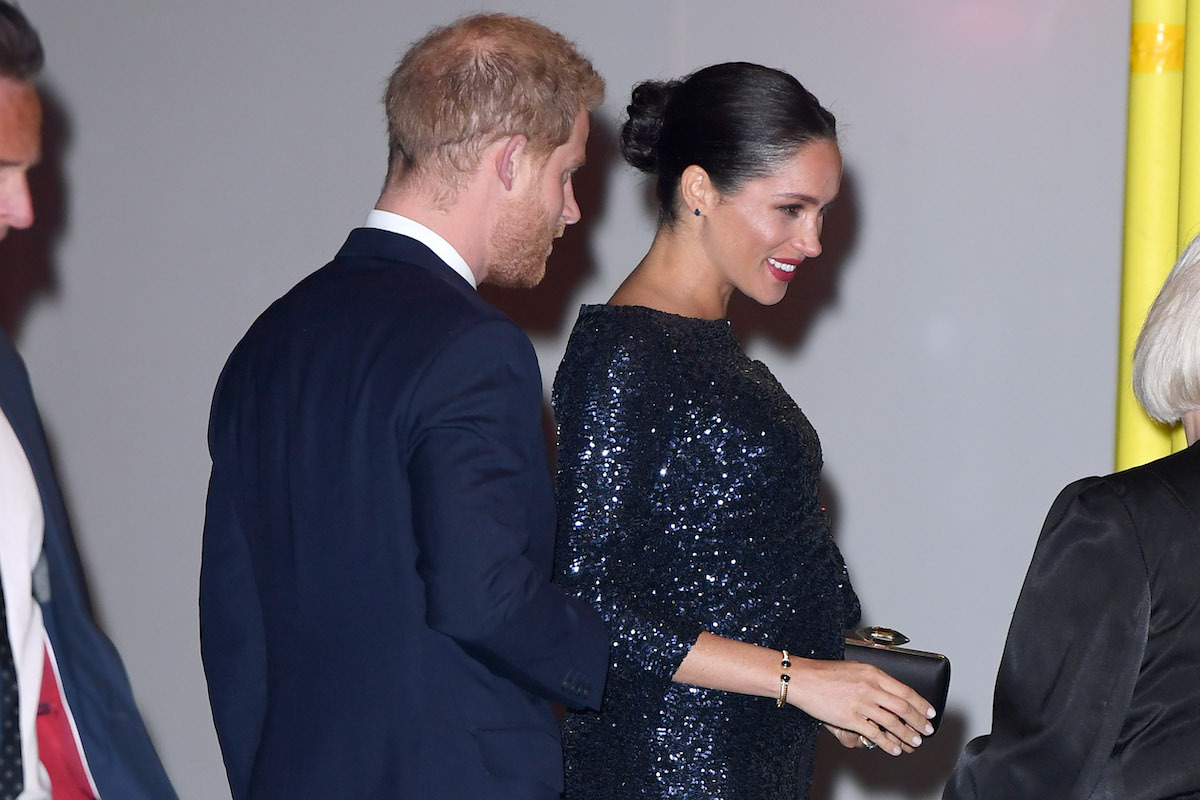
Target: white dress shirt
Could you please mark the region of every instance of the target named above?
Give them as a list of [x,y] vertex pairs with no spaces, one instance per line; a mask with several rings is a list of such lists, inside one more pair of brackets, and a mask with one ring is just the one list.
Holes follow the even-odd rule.
[[[6,415],[0,410],[0,574],[4,595],[6,618],[18,683],[20,732],[25,787],[17,800],[51,800],[51,781],[38,757],[37,717],[42,685],[45,654],[49,653],[52,665],[57,665],[44,626],[40,605],[33,599],[33,574],[42,552],[44,536],[44,516],[38,487],[26,454]],[[98,797],[66,698],[58,680],[63,707],[67,714],[85,772],[94,794]]]
[[407,236],[424,244],[474,288],[478,288],[476,278],[463,257],[444,238],[424,225],[404,216],[379,209],[372,209],[367,216],[364,227],[380,229]]

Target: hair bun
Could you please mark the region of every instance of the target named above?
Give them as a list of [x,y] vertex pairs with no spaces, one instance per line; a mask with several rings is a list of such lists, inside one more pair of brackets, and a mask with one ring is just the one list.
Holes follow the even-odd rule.
[[659,140],[664,121],[665,109],[679,82],[647,81],[636,85],[632,92],[631,101],[627,107],[627,118],[621,130],[620,141],[620,150],[626,161],[639,170],[654,174],[658,171]]

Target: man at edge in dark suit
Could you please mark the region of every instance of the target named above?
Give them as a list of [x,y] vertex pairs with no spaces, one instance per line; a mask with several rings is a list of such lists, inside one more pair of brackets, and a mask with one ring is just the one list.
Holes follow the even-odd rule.
[[607,637],[597,613],[550,583],[555,513],[540,418],[543,388],[533,347],[518,327],[476,295],[480,282],[531,288],[541,280],[553,240],[580,217],[571,177],[584,161],[589,111],[602,100],[603,82],[572,44],[547,28],[518,17],[488,13],[432,31],[407,53],[392,75],[385,96],[389,133],[389,173],[377,206],[328,265],[307,277],[260,315],[229,358],[215,392],[208,435],[212,460],[200,583],[201,644],[213,715],[234,798],[460,799],[558,798],[563,782],[560,739],[551,701],[578,708],[598,708],[607,663]]
[[[168,800],[175,797],[135,705],[128,679],[115,648],[94,622],[39,415],[23,361],[4,332],[0,334],[0,792],[0,800],[112,800]],[[27,175],[40,156],[41,103],[33,82],[42,67],[43,53],[39,36],[16,6],[0,1],[0,239],[12,228],[29,228],[34,216]]]

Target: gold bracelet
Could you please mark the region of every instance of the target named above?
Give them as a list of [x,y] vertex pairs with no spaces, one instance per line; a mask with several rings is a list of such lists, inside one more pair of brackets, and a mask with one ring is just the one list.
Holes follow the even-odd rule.
[[781,667],[783,671],[780,676],[780,692],[777,701],[777,708],[782,708],[786,703],[787,696],[790,679],[790,674],[786,672],[791,666],[790,657],[787,650],[781,650],[782,654]]

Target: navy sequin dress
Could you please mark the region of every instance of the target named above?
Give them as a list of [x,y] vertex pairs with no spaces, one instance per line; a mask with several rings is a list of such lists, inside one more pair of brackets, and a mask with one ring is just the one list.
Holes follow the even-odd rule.
[[815,430],[764,365],[745,356],[726,321],[683,317],[638,306],[584,306],[554,383],[553,401],[557,418],[559,531],[556,570],[564,590],[590,600],[607,620],[612,638],[611,665],[602,711],[567,715],[564,724],[567,800],[628,800],[632,798],[688,798],[692,800],[794,800],[808,797],[818,722],[791,706],[778,709],[774,698],[753,697],[672,683],[671,677],[702,630],[811,658],[838,659],[843,655],[842,630],[856,623],[860,608],[817,496],[822,457]]

